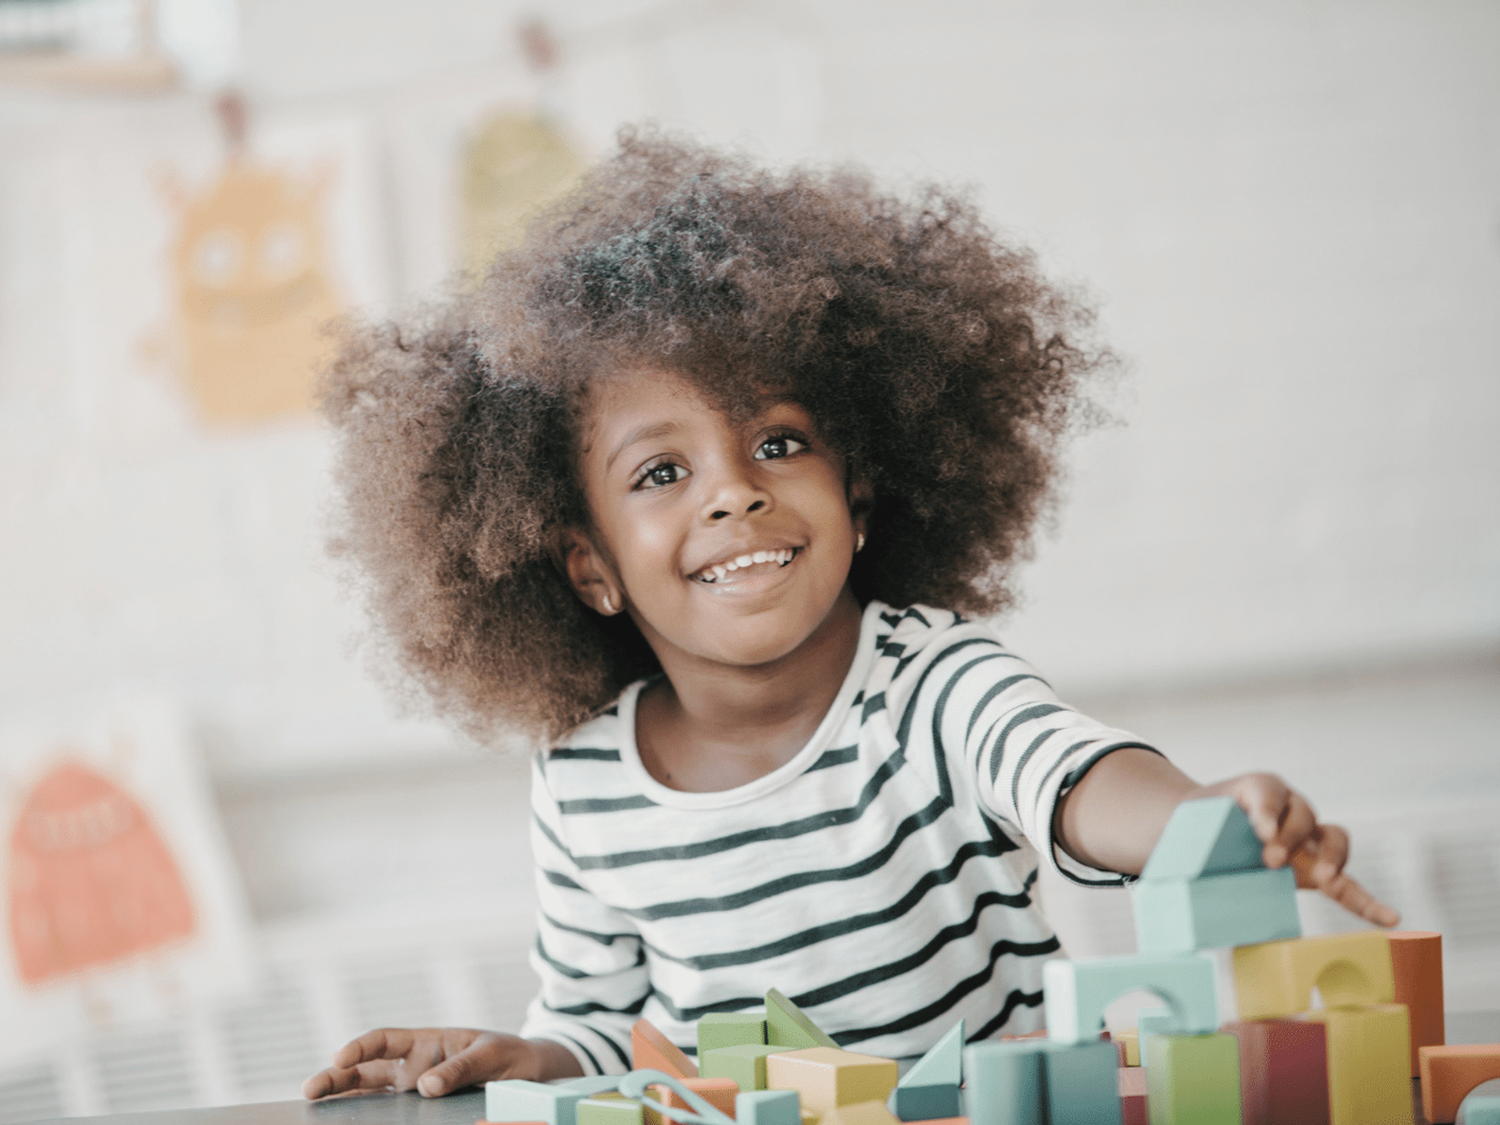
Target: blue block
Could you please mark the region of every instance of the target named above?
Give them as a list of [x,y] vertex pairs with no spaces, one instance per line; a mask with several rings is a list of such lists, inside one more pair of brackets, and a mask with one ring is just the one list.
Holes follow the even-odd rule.
[[799,1094],[794,1090],[764,1090],[740,1092],[735,1098],[735,1118],[738,1125],[801,1125]]
[[1072,1045],[1047,1038],[978,1043],[965,1050],[964,1062],[966,1078],[965,1101],[971,1125],[1121,1125],[1121,1106],[1117,1081],[1117,1053],[1113,1044],[1100,1040]]
[[1173,1030],[1174,1021],[1170,1008],[1160,1007],[1150,1007],[1137,1010],[1137,1043],[1140,1065],[1144,1067],[1148,1065],[1147,1058],[1147,1040],[1149,1035],[1169,1033]]
[[1135,883],[1132,892],[1138,946],[1141,953],[1180,953],[1219,947],[1247,945],[1302,936],[1295,895],[1295,875],[1290,866],[1210,876],[1197,879]]
[[485,1118],[492,1122],[546,1122],[550,1125],[576,1125],[576,1106],[588,1094],[562,1085],[555,1086],[523,1080],[500,1080],[487,1082],[485,1086]]
[[957,1084],[922,1086],[898,1085],[893,1089],[889,1102],[889,1107],[896,1117],[905,1122],[926,1121],[963,1116],[960,1088]]
[[1178,804],[1142,871],[1141,880],[1147,882],[1200,878],[1211,875],[1263,868],[1262,847],[1242,809],[1229,797],[1212,797]]
[[1213,961],[1204,955],[1193,953],[1165,955],[1151,954],[1066,961],[1052,960],[1043,965],[1044,1003],[1050,1039],[1065,1043],[1082,1043],[1098,1039],[1103,1027],[1103,1014],[1107,1006],[1124,993],[1138,988],[1153,992],[1166,1002],[1174,1018],[1173,1032],[1190,1034],[1217,1031],[1218,1021]]
[[962,1062],[965,1022],[961,1019],[899,1079],[898,1086],[926,1087],[931,1086],[961,1085],[963,1080]]

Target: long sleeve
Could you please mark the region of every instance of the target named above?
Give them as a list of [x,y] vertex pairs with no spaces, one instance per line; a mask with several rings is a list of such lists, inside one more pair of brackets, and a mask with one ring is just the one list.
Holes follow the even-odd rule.
[[602,902],[584,886],[583,876],[562,838],[562,815],[548,788],[542,759],[533,764],[532,835],[538,894],[538,934],[530,959],[541,980],[540,992],[529,1007],[522,1035],[554,1040],[569,1048],[587,1073],[623,1073],[630,1069],[630,1031],[651,989],[641,938],[632,920]]

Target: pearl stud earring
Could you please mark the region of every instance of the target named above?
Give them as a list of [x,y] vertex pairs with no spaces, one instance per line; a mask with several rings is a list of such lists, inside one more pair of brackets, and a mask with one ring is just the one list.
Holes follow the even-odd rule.
[[857,533],[856,545],[855,549],[856,553],[862,551],[866,541],[865,535],[862,531]]

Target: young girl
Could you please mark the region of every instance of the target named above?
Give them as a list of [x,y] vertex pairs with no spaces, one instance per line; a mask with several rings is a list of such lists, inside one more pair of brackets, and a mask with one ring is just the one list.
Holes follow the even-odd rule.
[[1040,862],[1088,885],[1118,885],[1139,871],[1176,803],[1211,793],[1231,794],[1249,813],[1271,866],[1294,863],[1300,880],[1380,925],[1397,919],[1343,873],[1348,839],[1278,778],[1257,773],[1203,788],[1137,739],[1076,713],[979,621],[1010,603],[1009,573],[1055,480],[1058,441],[1081,410],[1084,378],[1104,361],[1078,344],[1088,314],[1040,277],[1030,256],[997,242],[966,202],[936,191],[905,204],[851,172],[774,174],[679,141],[626,134],[619,152],[468,293],[414,327],[353,332],[330,378],[325,407],[342,435],[343,547],[362,565],[374,614],[399,661],[445,712],[479,737],[519,725],[551,740],[534,761],[534,839],[540,912],[533,964],[543,983],[519,1037],[468,1029],[376,1030],[348,1044],[303,1089],[308,1097],[388,1086],[434,1096],[494,1078],[544,1079],[629,1069],[630,1025],[644,1015],[686,1050],[703,1013],[755,1007],[776,986],[844,1046],[888,1057],[920,1055],[961,1016],[974,1040],[1039,1026],[1042,962],[1060,949],[1031,895]]

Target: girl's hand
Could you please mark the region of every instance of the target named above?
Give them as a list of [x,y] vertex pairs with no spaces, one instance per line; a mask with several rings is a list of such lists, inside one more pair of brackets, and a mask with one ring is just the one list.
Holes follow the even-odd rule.
[[1318,890],[1347,910],[1376,925],[1390,927],[1400,923],[1400,913],[1377,900],[1343,870],[1349,856],[1349,837],[1343,828],[1319,822],[1309,802],[1275,775],[1255,772],[1201,788],[1184,799],[1219,795],[1231,797],[1245,810],[1252,826],[1264,846],[1262,857],[1268,867],[1277,868],[1292,863],[1299,887]]
[[373,1030],[344,1045],[334,1056],[333,1065],[306,1080],[301,1091],[308,1100],[355,1091],[416,1089],[423,1097],[438,1097],[469,1086],[507,1077],[541,1081],[582,1075],[581,1069],[571,1053],[557,1043],[473,1029],[450,1028],[388,1029]]

